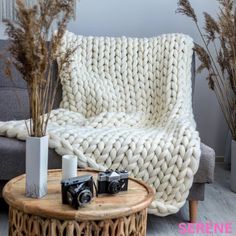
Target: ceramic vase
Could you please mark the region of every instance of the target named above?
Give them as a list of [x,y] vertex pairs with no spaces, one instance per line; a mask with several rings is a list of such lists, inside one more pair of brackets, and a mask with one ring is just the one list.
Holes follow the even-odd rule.
[[48,162],[48,136],[43,136],[45,137],[28,137],[26,141],[26,195],[27,197],[36,198],[41,198],[47,194],[47,184]]

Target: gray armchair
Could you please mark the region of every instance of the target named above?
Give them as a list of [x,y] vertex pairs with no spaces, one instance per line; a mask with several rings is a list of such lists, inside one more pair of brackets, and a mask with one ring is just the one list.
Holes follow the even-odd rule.
[[[3,64],[2,60],[0,63],[0,121],[15,120],[25,119],[29,118],[28,100],[26,84],[20,77],[20,74],[14,71],[14,77],[15,79],[14,83],[6,78],[1,68]],[[2,188],[7,181],[25,172],[25,142],[0,136],[0,193],[1,195]],[[195,222],[197,218],[197,209],[198,201],[204,201],[204,194],[205,184],[213,182],[215,158],[214,150],[203,144],[201,144],[201,156],[199,169],[194,179],[194,183],[190,191],[188,199],[189,200],[190,218],[190,222]],[[49,152],[49,169],[57,168],[61,168],[61,159],[55,151],[50,149]],[[58,107],[61,99],[61,89],[59,89],[54,107]],[[2,52],[7,45],[7,41],[0,40],[0,51]],[[195,64],[193,59],[193,83],[194,85],[195,71]],[[56,75],[56,67],[55,69],[55,77]]]

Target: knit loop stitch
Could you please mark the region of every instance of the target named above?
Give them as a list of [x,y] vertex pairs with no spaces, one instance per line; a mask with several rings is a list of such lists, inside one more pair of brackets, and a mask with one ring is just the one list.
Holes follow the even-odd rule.
[[[60,75],[63,91],[63,96],[60,108],[52,111],[48,128],[49,144],[59,155],[73,154],[78,156],[78,165],[82,167],[90,167],[102,170],[109,168],[116,169],[125,169],[129,171],[130,175],[143,180],[152,186],[155,191],[155,198],[149,208],[149,213],[161,216],[176,213],[184,204],[188,196],[193,181],[193,177],[198,168],[200,153],[200,141],[193,116],[191,96],[191,66],[193,42],[190,37],[180,34],[169,34],[151,38],[137,38],[87,37],[79,36],[66,31],[61,49],[62,54],[70,45],[77,45],[78,49],[72,59],[69,67],[64,68]],[[25,140],[27,133],[23,121],[12,121],[8,122],[0,122],[0,134]]]

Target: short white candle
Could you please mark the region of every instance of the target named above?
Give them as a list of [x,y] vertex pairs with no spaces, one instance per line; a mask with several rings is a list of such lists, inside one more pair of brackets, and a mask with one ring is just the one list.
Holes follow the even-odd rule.
[[62,179],[65,179],[75,177],[77,176],[77,156],[71,155],[64,155],[62,158]]

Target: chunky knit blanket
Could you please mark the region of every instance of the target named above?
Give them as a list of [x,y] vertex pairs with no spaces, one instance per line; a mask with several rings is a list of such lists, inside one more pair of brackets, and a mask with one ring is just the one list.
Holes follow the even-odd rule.
[[[63,89],[63,97],[60,108],[52,111],[48,128],[49,144],[59,155],[73,154],[78,156],[78,165],[84,167],[90,167],[102,170],[109,168],[116,169],[125,169],[129,171],[131,176],[144,180],[154,188],[156,197],[149,208],[149,213],[163,216],[175,213],[184,205],[193,181],[193,177],[198,168],[200,153],[200,141],[193,117],[191,98],[191,66],[193,42],[190,37],[180,34],[169,34],[158,37],[140,39],[136,38],[84,37],[67,32],[60,51],[64,53],[67,47],[75,44],[79,47],[72,59],[70,66],[64,69],[60,76]],[[25,140],[27,134],[24,121],[12,121],[8,122],[0,122],[0,134]]]

